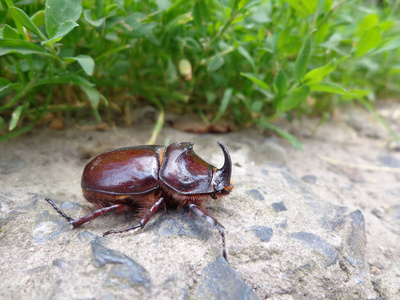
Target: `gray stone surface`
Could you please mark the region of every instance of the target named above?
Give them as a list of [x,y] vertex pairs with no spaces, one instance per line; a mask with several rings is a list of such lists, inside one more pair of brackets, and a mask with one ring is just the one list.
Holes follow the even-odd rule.
[[204,269],[203,276],[196,293],[195,297],[198,299],[223,300],[254,300],[259,299],[252,289],[226,261],[222,256],[218,256],[217,259]]
[[[89,158],[108,149],[145,143],[152,129],[144,126],[100,132],[69,130],[58,132],[41,130],[0,145],[0,299],[266,299],[400,299],[400,212],[397,193],[400,175],[395,172],[365,170],[327,162],[322,155],[353,164],[383,166],[379,158],[388,152],[380,139],[381,131],[373,139],[349,127],[329,125],[319,127],[318,134],[303,140],[304,151],[295,151],[282,141],[268,140],[254,130],[226,135],[196,135],[179,132],[168,128],[164,129],[158,142],[195,141],[195,153],[219,167],[224,157],[215,141],[222,140],[230,150],[234,164],[233,175],[234,191],[223,199],[206,203],[207,209],[225,228],[229,265],[221,257],[221,238],[217,230],[185,210],[165,212],[161,209],[144,229],[102,237],[104,231],[126,228],[138,222],[134,214],[108,214],[74,229],[43,200],[49,196],[71,217],[79,217],[91,212],[93,208],[81,195],[80,182],[81,173]],[[280,148],[281,157],[275,160],[267,153],[271,147]],[[314,174],[319,179],[312,183],[300,179],[305,174]],[[400,153],[392,152],[393,157],[398,161]]]

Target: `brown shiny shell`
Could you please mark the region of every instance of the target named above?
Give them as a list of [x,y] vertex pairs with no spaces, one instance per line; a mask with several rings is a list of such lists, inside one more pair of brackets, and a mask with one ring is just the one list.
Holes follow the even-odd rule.
[[160,167],[159,155],[164,146],[140,146],[118,149],[101,154],[88,163],[85,168],[82,176],[81,185],[83,189],[107,194],[124,195],[137,195],[147,193],[160,187],[158,174]]
[[181,194],[196,194],[213,193],[214,189],[211,187],[212,182],[214,166],[211,165],[203,160],[193,152],[193,143],[181,142],[183,143],[176,143],[169,145],[165,151],[159,175],[161,181],[163,182],[172,189]]

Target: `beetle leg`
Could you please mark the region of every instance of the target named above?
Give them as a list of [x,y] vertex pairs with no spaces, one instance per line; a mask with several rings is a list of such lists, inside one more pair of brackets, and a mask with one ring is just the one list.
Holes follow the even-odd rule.
[[148,222],[151,218],[157,211],[159,207],[163,204],[165,205],[163,196],[156,202],[155,202],[147,212],[145,216],[143,217],[139,223],[133,226],[126,228],[127,229],[117,230],[108,231],[104,233],[103,232],[103,236],[116,233],[121,233],[125,232],[139,228],[143,228]]
[[228,261],[227,257],[225,241],[224,227],[214,218],[208,214],[198,206],[195,204],[190,204],[189,207],[190,211],[194,212],[194,213],[205,221],[209,223],[212,227],[218,229],[221,235],[222,239],[222,249],[223,257],[224,257],[226,261]]
[[77,219],[76,220],[66,214],[56,206],[52,200],[48,198],[45,198],[46,201],[63,217],[68,220],[69,223],[75,228],[108,212],[117,210],[118,208],[126,206],[122,204],[117,204],[112,206],[106,207],[104,207],[93,212],[81,218]]

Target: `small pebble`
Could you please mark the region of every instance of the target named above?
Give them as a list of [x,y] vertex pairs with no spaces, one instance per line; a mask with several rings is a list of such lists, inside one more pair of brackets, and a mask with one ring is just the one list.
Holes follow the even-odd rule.
[[285,202],[278,202],[270,204],[272,205],[272,206],[276,213],[277,212],[286,211],[287,209],[284,203]]
[[385,209],[381,206],[377,206],[379,207],[375,207],[372,211],[372,215],[373,213],[377,218],[381,219],[383,218],[385,214]]
[[308,183],[315,184],[317,179],[315,175],[314,175],[308,174],[310,175],[303,175],[305,176],[301,177],[301,180]]
[[64,123],[62,119],[58,118],[54,118],[51,122],[50,124],[50,128],[56,130],[60,130],[64,129]]
[[381,274],[381,270],[378,268],[374,266],[370,266],[370,270],[372,274],[376,276]]

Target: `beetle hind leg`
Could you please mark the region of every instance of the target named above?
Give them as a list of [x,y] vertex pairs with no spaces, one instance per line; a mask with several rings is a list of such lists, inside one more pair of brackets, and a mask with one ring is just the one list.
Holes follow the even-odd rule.
[[214,218],[208,214],[198,206],[195,204],[190,204],[189,207],[190,210],[205,221],[209,223],[212,227],[217,229],[220,232],[222,240],[222,250],[223,256],[227,262],[228,262],[226,250],[224,227]]
[[164,198],[162,197],[160,198],[159,198],[157,202],[155,202],[147,212],[145,216],[141,219],[139,223],[133,226],[120,230],[114,230],[103,233],[103,237],[110,234],[121,233],[125,232],[139,228],[143,228],[157,211],[161,205],[165,205]]
[[45,202],[46,201],[63,217],[75,228],[104,214],[108,212],[119,210],[124,210],[126,206],[127,205],[119,204],[101,208],[85,216],[78,219],[74,219],[66,214],[60,209],[56,206],[52,200],[48,198],[45,198]]

